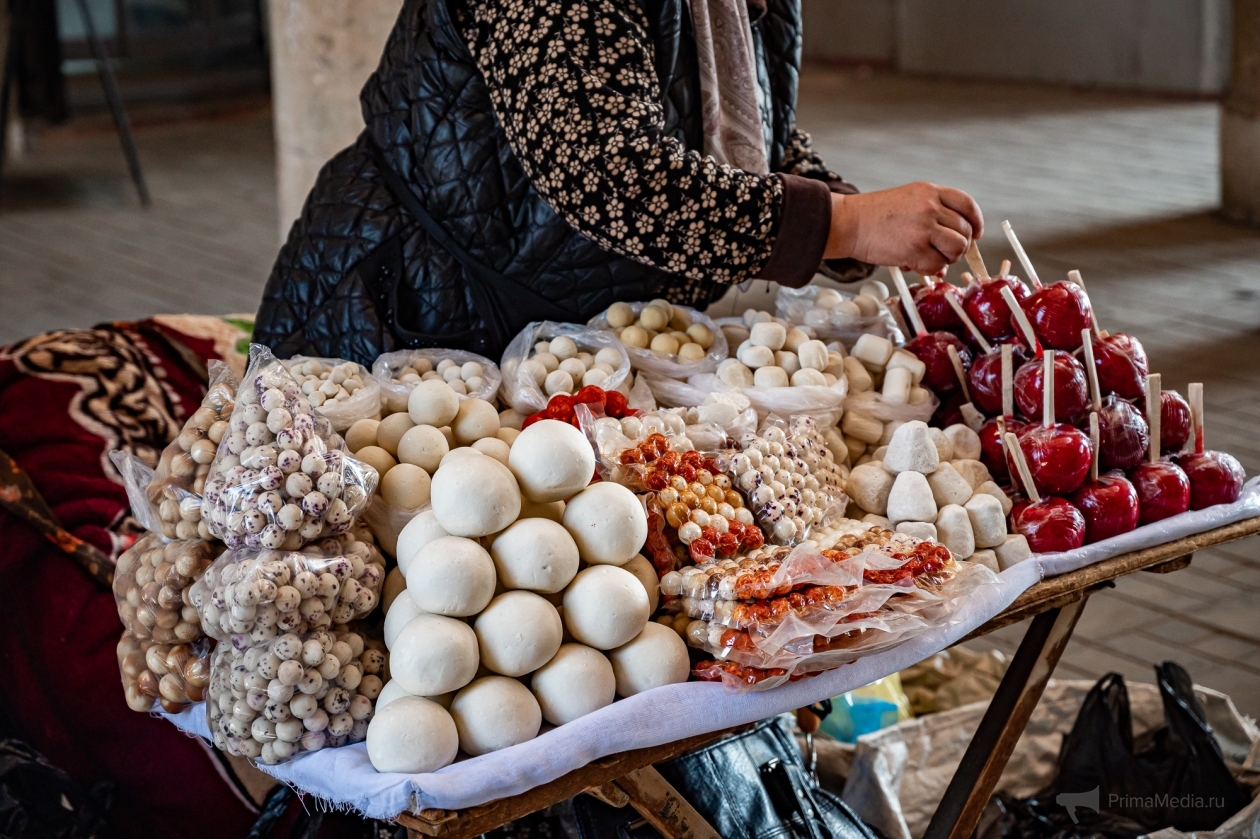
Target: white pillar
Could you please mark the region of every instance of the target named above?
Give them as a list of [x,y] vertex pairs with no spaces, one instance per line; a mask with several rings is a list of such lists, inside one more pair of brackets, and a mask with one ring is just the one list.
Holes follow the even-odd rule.
[[364,126],[358,99],[361,87],[377,66],[388,35],[398,15],[402,0],[269,0],[272,88],[277,160],[279,234],[283,242],[321,168],[327,160],[353,142]]
[[1223,103],[1221,129],[1221,167],[1223,212],[1227,217],[1260,226],[1260,0],[1233,0],[1233,48],[1230,90]]

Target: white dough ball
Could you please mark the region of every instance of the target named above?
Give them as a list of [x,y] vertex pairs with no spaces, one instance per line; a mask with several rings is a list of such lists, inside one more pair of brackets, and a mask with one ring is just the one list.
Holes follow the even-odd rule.
[[547,593],[559,592],[569,584],[578,571],[580,558],[578,548],[572,537],[562,525],[546,517],[532,517],[520,519],[500,534],[491,545],[490,553],[503,585],[511,589],[523,589]]
[[655,569],[649,560],[641,554],[638,554],[621,567],[633,574],[643,585],[649,596],[650,612],[655,613],[659,603],[659,578]]
[[384,613],[388,613],[390,607],[399,594],[406,590],[406,580],[401,568],[396,566],[386,576],[383,586],[381,598],[382,609]]
[[561,501],[542,503],[536,503],[523,498],[521,512],[518,519],[535,518],[544,518],[549,519],[562,525],[565,502]]
[[401,688],[416,696],[436,695],[459,689],[470,682],[476,674],[479,660],[477,638],[472,628],[461,620],[437,615],[420,614],[404,626],[390,649],[389,669],[393,679],[398,680]]
[[498,412],[490,402],[478,399],[467,399],[459,403],[456,417],[451,421],[451,427],[457,441],[462,445],[468,445],[483,438],[494,436],[500,428]]
[[551,502],[569,498],[579,493],[590,483],[595,467],[595,457],[591,445],[581,431],[569,424],[558,420],[546,419],[533,424],[522,432],[511,447],[508,464],[519,483],[523,494],[533,502]]
[[645,511],[634,493],[619,484],[608,482],[599,482],[588,487],[570,500],[565,507],[563,523],[578,545],[582,559],[591,564],[623,565],[635,556],[646,542],[648,531]]
[[412,518],[397,536],[396,555],[399,567],[405,577],[412,558],[419,549],[434,539],[450,535],[438,523],[434,512],[430,509],[419,513]]
[[576,640],[597,649],[612,649],[628,642],[640,633],[650,617],[650,603],[644,587],[634,575],[624,569],[607,565],[596,565],[581,571],[566,590],[563,599],[565,625]]
[[447,535],[429,542],[414,555],[407,571],[407,589],[412,599],[425,612],[456,617],[467,617],[480,613],[493,598],[496,583],[495,566],[490,556],[481,545],[470,539]]
[[471,444],[473,448],[497,460],[506,466],[509,462],[510,444],[496,436],[482,438]]
[[541,710],[537,701],[529,690],[517,680],[501,676],[488,676],[477,680],[459,692],[451,703],[451,713],[459,734],[459,746],[469,755],[476,756],[495,751],[533,739],[538,733],[542,719]]
[[431,488],[431,480],[429,474],[419,466],[407,463],[400,463],[383,476],[380,483],[380,496],[385,502],[393,507],[403,510],[417,509],[429,503]]
[[445,436],[438,428],[427,425],[417,425],[406,431],[398,443],[398,462],[411,464],[421,468],[431,475],[438,469],[442,459],[450,449]]
[[555,656],[532,676],[531,689],[540,706],[543,718],[555,725],[563,725],[610,704],[615,700],[616,682],[613,667],[603,653],[581,644],[568,643],[561,646]]
[[376,700],[376,712],[379,713],[385,706],[399,698],[410,697],[413,695],[403,689],[397,680],[391,678],[390,681],[386,682]]
[[426,699],[412,696],[399,698],[384,708],[380,708],[368,724],[366,743],[369,758],[377,772],[394,772],[410,774],[432,772],[453,762],[459,750],[459,735],[451,714],[436,703]]
[[686,645],[678,633],[671,628],[655,622],[649,622],[634,639],[608,653],[615,674],[617,695],[627,697],[664,685],[686,682],[690,671],[690,663]]
[[394,600],[386,613],[383,631],[384,640],[387,648],[392,650],[397,637],[402,630],[409,622],[424,613],[417,605],[405,588]]
[[510,591],[496,597],[477,618],[473,628],[479,642],[481,662],[487,668],[502,675],[514,677],[521,676],[536,670],[552,658],[562,643],[563,627],[561,619],[555,607],[537,594],[524,591]]
[[521,505],[521,495],[515,478],[510,470],[493,458],[478,453],[446,461],[433,477],[431,490],[433,511],[439,524],[452,536],[479,537],[502,531],[518,517]]
[[454,419],[459,409],[460,400],[455,392],[445,381],[435,379],[420,382],[412,391],[408,399],[408,414],[415,425],[428,425],[440,428],[450,424]]

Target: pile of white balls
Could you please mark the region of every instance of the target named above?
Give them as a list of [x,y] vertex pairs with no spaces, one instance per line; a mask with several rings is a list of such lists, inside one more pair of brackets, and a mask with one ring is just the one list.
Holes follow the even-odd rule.
[[615,303],[604,313],[604,319],[625,346],[633,349],[648,350],[661,357],[673,357],[683,361],[698,361],[704,358],[716,338],[713,332],[705,323],[692,322],[688,313],[683,307],[677,307],[662,299],[656,299],[644,306],[637,315],[630,304],[622,302]]
[[744,313],[744,323],[723,324],[728,346],[733,348],[731,357],[719,363],[716,374],[726,384],[737,387],[831,387],[844,375],[843,348],[837,341],[829,345],[813,337],[812,329],[792,325],[765,312],[750,309]]
[[370,381],[371,375],[368,370],[355,362],[345,361],[334,364],[327,364],[318,359],[300,358],[282,362],[298,382],[302,392],[314,407],[340,403],[350,398]]
[[380,772],[430,772],[452,762],[459,751],[476,756],[535,738],[544,719],[558,726],[610,704],[618,694],[625,696],[688,678],[689,664],[685,645],[674,631],[648,622],[658,594],[655,570],[638,552],[647,538],[646,514],[633,492],[615,483],[591,481],[595,465],[594,452],[582,433],[567,423],[544,419],[513,437],[505,460],[470,446],[448,451],[432,478],[432,509],[418,514],[398,537],[399,570],[385,584],[385,641],[391,652],[390,673],[367,737],[369,759]]
[[594,354],[581,350],[572,338],[562,335],[549,340],[536,342],[530,357],[520,363],[520,373],[528,376],[549,397],[559,393],[572,394],[584,386],[593,385],[606,389],[614,389],[628,394],[630,386],[630,375],[616,388],[609,387],[612,378],[624,361],[622,354],[611,347],[602,348]]

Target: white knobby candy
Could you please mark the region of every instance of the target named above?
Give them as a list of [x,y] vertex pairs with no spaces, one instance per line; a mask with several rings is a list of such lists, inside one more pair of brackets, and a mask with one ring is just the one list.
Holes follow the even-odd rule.
[[882,435],[877,445],[884,446],[889,445],[896,431],[906,424],[906,421],[898,420],[894,420],[888,422],[884,427]]
[[865,333],[859,337],[853,348],[851,356],[857,359],[868,369],[883,370],[895,350],[894,344],[886,338],[872,333]]
[[991,496],[998,500],[1001,506],[1004,515],[1008,515],[1013,507],[1013,503],[1002,488],[998,486],[994,481],[985,481],[975,488],[975,494],[983,494]]
[[912,421],[900,426],[894,433],[888,445],[889,449],[884,461],[885,468],[894,473],[903,473],[909,471],[925,474],[929,474],[935,471],[939,464],[938,450],[932,440],[926,423],[919,421]]
[[795,387],[804,387],[809,386],[824,387],[828,385],[825,375],[819,371],[814,369],[801,369],[791,376],[791,385]]
[[787,330],[782,324],[768,321],[755,324],[751,327],[749,340],[755,347],[766,347],[773,351],[783,349],[787,338]]
[[[846,492],[862,509],[882,516],[887,511],[889,496],[894,483],[894,476],[885,470],[882,463],[868,463],[853,468],[846,481]],[[934,517],[929,515],[928,520]]]
[[937,517],[938,509],[925,475],[916,471],[902,471],[895,479],[887,501],[887,517],[894,523],[905,521],[934,521]]
[[953,453],[950,460],[959,459],[979,460],[981,453],[981,442],[978,434],[966,425],[959,423],[946,428],[943,433],[952,445]]
[[936,519],[938,541],[949,549],[957,559],[967,559],[974,553],[976,545],[968,511],[960,505],[947,505],[941,509]]
[[886,403],[894,405],[903,405],[908,403],[912,384],[911,372],[903,368],[890,369],[885,372],[882,390],[882,394]]
[[861,521],[873,527],[881,527],[887,529],[892,528],[893,522],[885,516],[881,516],[873,513],[868,513],[862,517]]
[[860,360],[850,356],[843,359],[841,363],[849,384],[850,391],[854,393],[872,391],[874,387],[873,379]]
[[955,459],[952,443],[940,428],[931,427],[928,432],[933,442],[937,449],[939,461],[943,463]]
[[877,444],[884,431],[884,424],[877,419],[846,411],[841,423],[841,429],[844,434],[868,444]]
[[763,367],[774,365],[774,351],[767,347],[751,345],[747,345],[740,349],[737,355],[738,360],[747,367],[754,370]]
[[897,532],[906,534],[922,540],[933,541],[937,541],[937,530],[935,524],[930,522],[901,522],[894,527]]
[[1007,535],[1005,515],[1000,502],[992,496],[978,492],[973,498],[966,502],[964,506],[970,518],[975,544],[979,548],[993,548],[1003,544]]
[[994,548],[1000,568],[1004,571],[1018,563],[1031,558],[1032,553],[1025,536],[1021,534],[1013,534],[1007,536],[1002,544]]
[[980,460],[957,459],[951,462],[955,469],[973,488],[977,488],[984,483],[992,479],[987,467]]
[[785,387],[789,386],[790,381],[786,371],[782,368],[775,366],[764,366],[756,369],[754,373],[754,385],[757,387]]
[[973,491],[970,485],[954,468],[949,462],[942,462],[934,472],[928,476],[928,482],[932,489],[934,499],[940,508],[950,504],[963,505],[972,497]]
[[1000,572],[1000,567],[994,551],[986,549],[977,549],[971,556],[969,561],[986,566],[995,572]]
[[904,349],[896,349],[890,357],[885,369],[886,373],[894,369],[904,369],[910,371],[913,385],[919,385],[926,370],[925,363],[912,353]]
[[775,351],[775,366],[782,368],[789,377],[801,369],[800,361],[797,355],[793,352],[785,350]]

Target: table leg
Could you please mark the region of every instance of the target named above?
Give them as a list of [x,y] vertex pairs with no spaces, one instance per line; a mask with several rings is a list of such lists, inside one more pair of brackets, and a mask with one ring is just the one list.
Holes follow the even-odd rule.
[[667,839],[723,839],[654,767],[648,766],[633,771],[613,782],[628,795],[630,803],[648,823]]
[[970,839],[984,809],[1057,664],[1088,598],[1086,597],[1035,616],[924,834],[924,839]]

